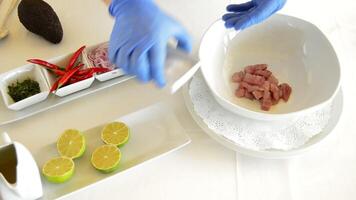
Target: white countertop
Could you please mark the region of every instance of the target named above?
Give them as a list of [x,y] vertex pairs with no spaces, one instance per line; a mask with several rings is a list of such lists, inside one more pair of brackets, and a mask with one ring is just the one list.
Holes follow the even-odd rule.
[[[304,199],[356,199],[356,134],[355,130],[356,94],[356,64],[353,55],[356,51],[356,5],[350,0],[333,1],[327,0],[289,0],[286,6],[281,12],[305,19],[317,25],[329,38],[337,51],[343,70],[344,113],[340,122],[332,134],[317,148],[301,156],[288,160],[263,160],[237,155],[209,138],[193,121],[184,105],[182,95],[178,94],[170,98],[179,119],[192,139],[192,143],[186,147],[163,158],[149,163],[103,183],[92,189],[76,193],[67,199],[169,199],[222,199],[226,200],[239,199]],[[25,30],[18,20],[17,11],[13,13],[8,23],[10,34],[5,40],[0,41],[0,73],[19,66],[29,57],[49,58],[72,51],[83,44],[89,45],[108,40],[113,22],[101,0],[63,0],[59,1],[47,0],[57,12],[62,23],[64,31],[64,40],[58,45],[53,45]],[[120,86],[114,87],[72,102],[49,111],[4,127],[0,127],[0,131],[7,130],[13,138],[32,148],[36,145],[35,141],[43,138],[56,140],[54,134],[62,131],[64,127],[74,127],[84,129],[98,125],[116,117],[123,112],[113,109],[119,101],[116,97]],[[201,36],[206,28],[223,13],[228,0],[178,0],[158,0],[159,4],[168,12],[178,18],[194,36],[195,55]],[[145,101],[138,95],[138,99],[133,100],[132,107],[140,107],[155,102],[155,98]]]

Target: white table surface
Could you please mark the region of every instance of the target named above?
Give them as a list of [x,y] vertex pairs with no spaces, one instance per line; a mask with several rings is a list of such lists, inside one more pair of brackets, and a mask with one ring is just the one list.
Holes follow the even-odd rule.
[[[343,69],[344,113],[340,122],[333,133],[316,149],[301,156],[288,160],[263,160],[237,155],[209,138],[193,121],[185,107],[181,93],[169,98],[176,111],[177,116],[192,139],[192,143],[185,148],[115,178],[107,181],[93,189],[77,193],[65,199],[163,199],[222,199],[226,200],[239,199],[304,199],[356,199],[356,134],[355,130],[356,94],[356,70],[354,54],[356,50],[356,7],[352,0],[333,1],[329,0],[290,0],[281,12],[305,19],[317,25],[329,38],[337,51]],[[47,0],[56,11],[62,22],[64,33],[64,40],[58,45],[52,45],[25,30],[18,20],[16,11],[7,23],[11,34],[4,40],[0,41],[0,73],[24,64],[26,59],[32,57],[49,58],[72,51],[84,44],[90,45],[107,40],[110,34],[113,21],[108,15],[106,6],[99,0],[62,0],[58,1]],[[112,109],[120,102],[117,98],[120,87],[115,86],[109,89],[24,120],[4,127],[0,127],[0,131],[7,130],[13,139],[23,143],[32,149],[36,149],[36,140],[47,139],[55,140],[57,133],[68,127],[84,129],[98,125],[136,108],[153,103],[163,96],[144,100],[139,94],[137,99],[133,99],[129,109],[124,111]],[[223,13],[228,0],[158,0],[159,5],[182,22],[193,35],[196,54],[200,38],[206,28]]]

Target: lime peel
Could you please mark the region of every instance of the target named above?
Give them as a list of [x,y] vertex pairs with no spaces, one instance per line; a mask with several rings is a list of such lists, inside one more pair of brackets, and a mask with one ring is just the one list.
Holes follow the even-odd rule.
[[75,167],[73,160],[69,158],[63,157],[57,157],[59,158],[54,158],[48,161],[43,165],[42,172],[46,179],[51,182],[54,183],[61,183],[65,182],[70,179],[73,175]]
[[114,171],[118,169],[120,160],[121,158],[121,151],[115,145],[107,144],[108,145],[103,145],[97,148],[93,153],[91,158],[91,162],[94,168],[104,173],[109,173]]
[[74,129],[69,129],[65,131],[64,131],[57,141],[57,149],[60,155],[64,157],[67,157],[73,159],[81,157],[84,153],[86,149],[86,143],[84,135],[78,130]]
[[108,124],[102,129],[101,136],[102,141],[106,144],[110,144],[115,145],[119,147],[121,147],[127,143],[129,139],[130,135],[130,130],[128,126],[124,123],[122,122],[113,122]]

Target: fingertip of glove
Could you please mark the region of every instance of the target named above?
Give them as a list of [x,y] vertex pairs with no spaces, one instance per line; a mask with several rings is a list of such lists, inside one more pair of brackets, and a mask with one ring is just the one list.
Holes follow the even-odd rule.
[[111,16],[114,16],[114,7],[113,2],[111,2],[108,8],[108,11]]
[[241,31],[245,29],[251,25],[251,22],[249,17],[247,16],[245,16],[241,18],[234,23],[233,26],[235,30],[239,30]]
[[177,47],[188,53],[191,53],[192,51],[192,46],[191,41],[187,42],[183,42],[185,43],[181,42],[178,42],[178,43]]
[[127,75],[133,75],[129,69],[127,65],[126,66],[122,66],[118,64],[120,63],[116,62],[116,66],[123,70],[123,72]]
[[222,20],[225,21],[230,18],[230,14],[225,14],[222,16]]
[[228,30],[228,28],[232,28],[230,27],[225,23],[224,25],[226,29],[227,28]]
[[166,82],[165,78],[163,74],[162,75],[155,73],[157,74],[153,74],[153,78],[155,83],[157,87],[161,88],[165,87],[166,83]]
[[166,84],[165,80],[156,80],[156,86],[161,89],[165,87],[166,85]]
[[152,78],[149,73],[149,72],[146,71],[141,69],[136,69],[135,72],[137,78],[140,82],[145,84],[149,82]]
[[240,21],[238,22],[234,25],[234,29],[238,31],[239,29],[241,31],[245,29],[249,26],[248,23],[249,22],[244,21]]
[[230,28],[234,27],[234,24],[228,23],[230,22],[225,22],[224,25],[226,28]]
[[230,11],[234,11],[233,10],[234,5],[230,4],[231,5],[226,6],[226,10],[230,12]]

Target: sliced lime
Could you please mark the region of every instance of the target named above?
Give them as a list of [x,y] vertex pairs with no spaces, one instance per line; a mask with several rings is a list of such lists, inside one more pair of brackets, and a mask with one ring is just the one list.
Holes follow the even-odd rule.
[[55,158],[50,160],[45,163],[42,169],[42,172],[48,181],[55,183],[62,183],[68,180],[72,177],[74,170],[75,166],[73,161],[69,158],[63,157],[58,157],[60,158]]
[[95,168],[100,171],[104,173],[109,173],[114,171],[118,168],[121,156],[121,153],[119,149],[114,145],[105,145],[98,147],[93,153],[91,158],[91,162],[94,167]]
[[75,129],[68,129],[61,135],[57,142],[57,149],[60,155],[66,157],[73,159],[77,158],[83,155],[85,151],[86,148],[85,139],[82,133],[79,131]]
[[104,143],[109,144],[115,145],[119,147],[120,147],[127,143],[127,142],[129,138],[130,132],[129,128],[125,123],[121,122],[114,122],[107,124],[103,129],[101,135],[101,139],[102,139]]

